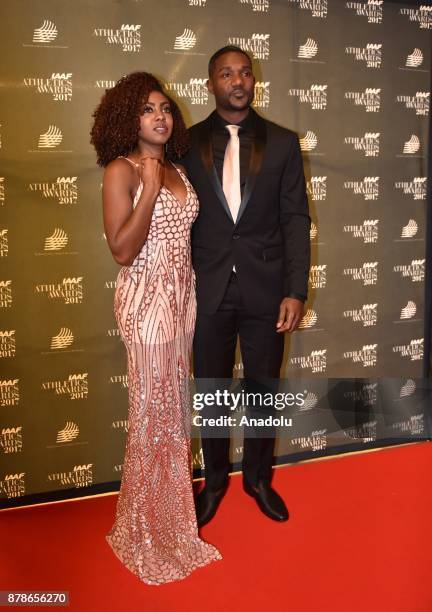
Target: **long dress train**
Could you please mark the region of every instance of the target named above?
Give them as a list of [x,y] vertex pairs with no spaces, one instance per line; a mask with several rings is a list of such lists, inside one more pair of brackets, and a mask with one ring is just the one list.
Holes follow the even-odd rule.
[[[192,489],[192,465],[190,435],[191,415],[188,386],[190,359],[196,314],[195,279],[191,261],[190,236],[191,226],[198,213],[198,202],[196,194],[184,173],[177,169],[188,191],[184,205],[165,187],[161,188],[154,207],[148,238],[132,265],[121,268],[117,278],[114,300],[114,309],[121,336],[127,349],[129,399],[128,428],[122,478],[114,523],[106,538],[115,553],[125,566],[147,584],[160,584],[184,578],[196,569],[222,557],[217,548],[199,538]],[[133,202],[135,207],[142,189],[141,182]]]

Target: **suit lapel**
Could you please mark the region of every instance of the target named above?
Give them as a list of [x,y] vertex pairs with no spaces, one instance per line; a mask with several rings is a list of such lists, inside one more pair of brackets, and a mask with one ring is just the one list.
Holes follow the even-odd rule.
[[[240,219],[244,212],[249,200],[255,184],[257,176],[261,168],[266,141],[266,129],[265,122],[253,109],[249,109],[252,114],[254,135],[249,164],[249,170],[245,185],[244,191],[235,225],[239,223]],[[199,132],[199,148],[202,162],[217,196],[230,219],[234,223],[232,215],[213,162],[213,158],[212,141],[211,137],[214,112],[203,123]]]
[[202,162],[215,192],[231,221],[234,222],[231,212],[216,171],[213,161],[213,157],[212,140],[211,136],[213,117],[214,113],[212,113],[202,125],[199,134],[199,146]]

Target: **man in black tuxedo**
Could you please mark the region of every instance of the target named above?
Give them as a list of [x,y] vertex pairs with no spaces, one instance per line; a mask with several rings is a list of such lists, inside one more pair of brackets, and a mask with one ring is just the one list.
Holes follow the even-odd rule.
[[[249,55],[238,47],[228,46],[218,51],[210,58],[208,88],[215,98],[216,108],[208,118],[190,128],[192,148],[183,161],[200,202],[200,211],[192,230],[192,258],[196,275],[197,319],[194,341],[194,374],[197,379],[230,379],[233,372],[236,342],[239,335],[245,380],[279,379],[284,349],[284,332],[292,332],[298,327],[306,298],[310,261],[310,221],[301,153],[297,134],[261,118],[252,108],[255,80]],[[275,437],[245,437],[243,455],[243,487],[257,502],[260,509],[273,520],[288,520],[288,511],[282,499],[270,485]],[[198,525],[202,526],[213,517],[227,488],[229,469],[229,437],[202,437],[206,484],[196,501]]]

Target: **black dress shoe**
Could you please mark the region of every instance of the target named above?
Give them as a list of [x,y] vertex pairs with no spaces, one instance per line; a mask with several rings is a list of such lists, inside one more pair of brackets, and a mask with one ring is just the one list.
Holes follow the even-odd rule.
[[246,493],[255,499],[260,509],[265,515],[274,520],[282,522],[288,520],[289,514],[286,506],[283,500],[275,490],[271,488],[269,483],[262,481],[258,482],[256,488],[249,485],[246,480],[243,480],[243,487]]
[[201,527],[208,523],[214,516],[224,495],[225,495],[228,485],[216,491],[213,491],[206,487],[198,494],[195,504],[196,508],[197,522],[198,526]]

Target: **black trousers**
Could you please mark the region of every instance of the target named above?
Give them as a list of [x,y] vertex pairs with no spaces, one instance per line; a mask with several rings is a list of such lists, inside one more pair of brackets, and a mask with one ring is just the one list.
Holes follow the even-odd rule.
[[[275,332],[278,313],[259,315],[248,312],[247,305],[242,302],[235,273],[232,273],[222,302],[217,312],[209,315],[198,312],[193,346],[194,364],[194,375],[196,379],[231,379],[235,362],[236,340],[239,335],[244,372],[244,378],[254,390],[262,386],[254,381],[279,378],[284,348],[284,336]],[[243,459],[242,466],[244,479],[253,487],[261,480],[270,482],[271,477],[275,438],[267,433],[265,437],[257,437],[245,436],[243,446]],[[205,475],[206,485],[212,490],[218,490],[227,482],[230,466],[229,457],[230,437],[201,437],[205,466]]]

